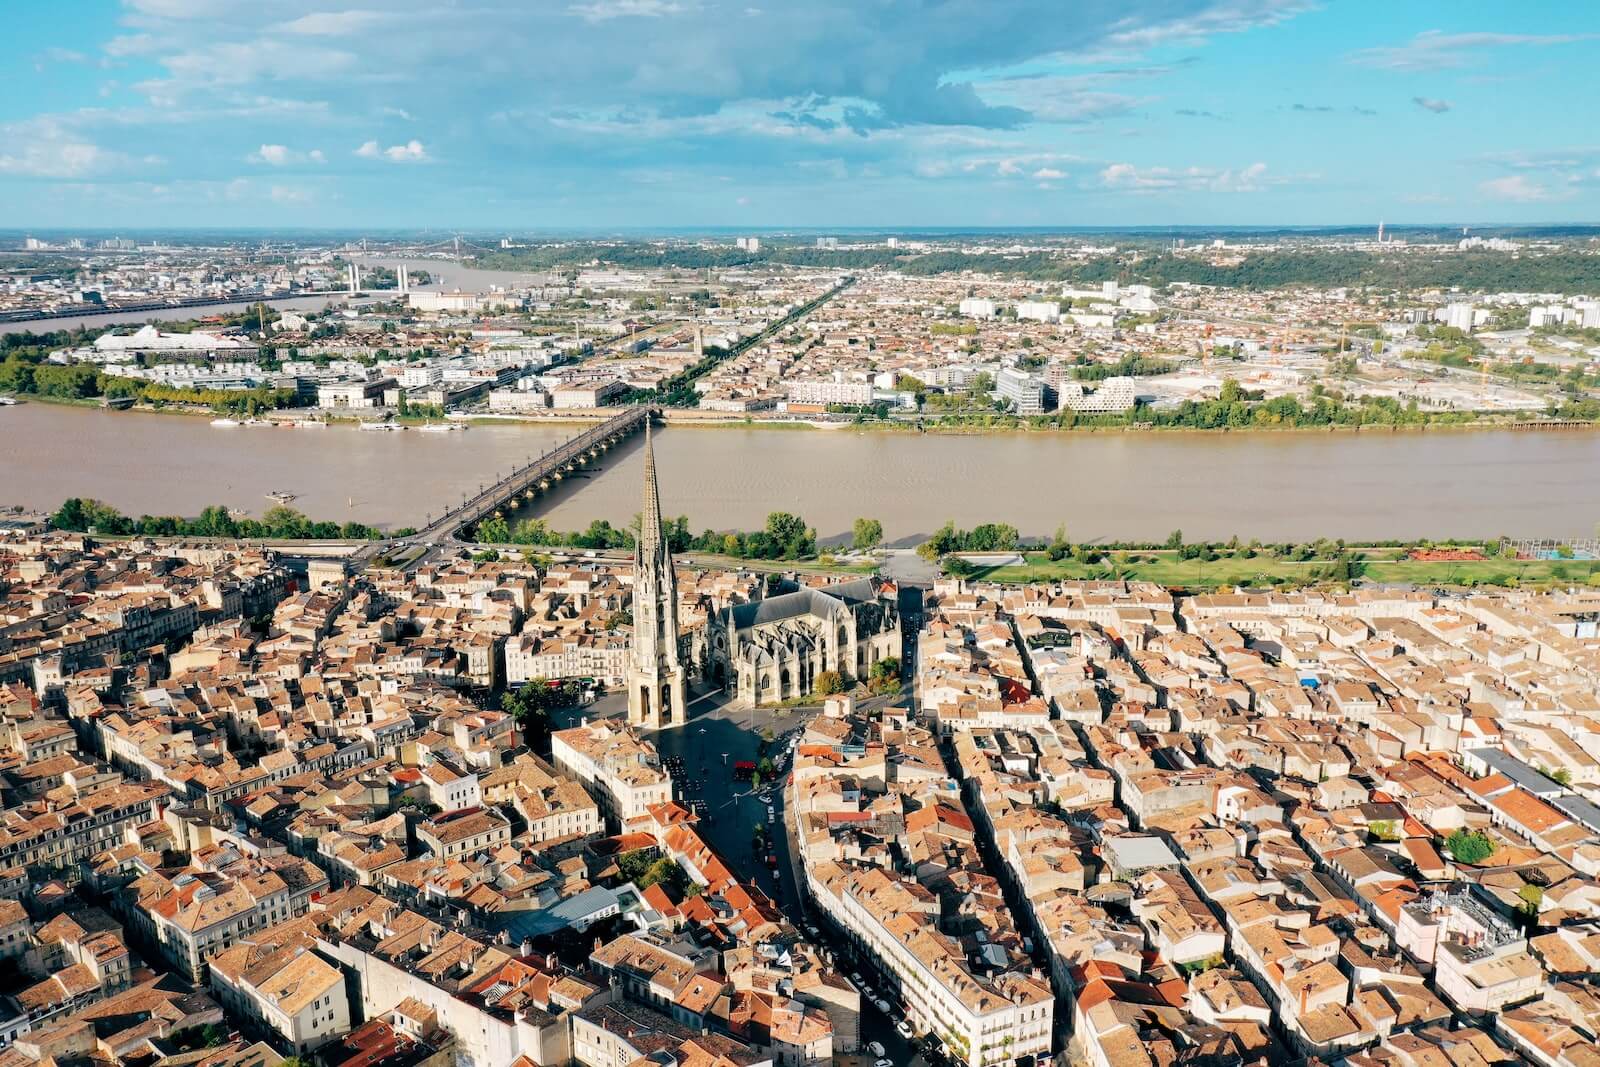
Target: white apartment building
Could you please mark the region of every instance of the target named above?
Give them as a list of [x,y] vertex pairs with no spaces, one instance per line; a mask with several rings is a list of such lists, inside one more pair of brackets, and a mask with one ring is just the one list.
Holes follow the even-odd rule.
[[1122,412],[1132,409],[1137,402],[1136,379],[1129,377],[1112,377],[1104,380],[1092,391],[1086,390],[1083,383],[1068,379],[1060,387],[1060,407],[1082,412]]
[[409,291],[407,298],[409,307],[413,310],[426,312],[472,313],[479,309],[481,299],[478,294],[456,291],[449,292]]
[[492,412],[515,414],[545,411],[550,407],[550,394],[542,390],[532,389],[496,389],[489,393],[489,407]]
[[850,382],[837,375],[834,379],[797,381],[788,384],[788,399],[790,403],[824,405],[830,404],[866,406],[873,402],[874,390],[871,382]]
[[607,817],[623,825],[646,814],[649,806],[670,801],[673,797],[673,779],[659,767],[659,757],[654,746],[624,726],[603,721],[556,732],[552,735],[552,757],[558,771],[578,780],[593,794]]
[[312,895],[329,889],[328,876],[308,860],[292,859],[270,868],[263,864],[243,863],[230,866],[228,873],[189,870],[173,879],[170,890],[148,900],[142,898],[131,913],[134,919],[158,945],[166,959],[191,980],[202,978],[208,955],[224,950],[251,933],[307,913]]
[[209,985],[224,1005],[261,1027],[276,1032],[296,1055],[310,1052],[352,1030],[350,1012],[342,972],[304,945],[290,944],[254,962],[255,946],[243,944],[213,959],[209,972]]
[[973,297],[969,297],[962,300],[959,305],[959,313],[964,317],[980,319],[993,319],[998,311],[995,303],[992,299]]
[[438,365],[420,364],[411,364],[403,368],[398,375],[398,383],[402,388],[411,389],[426,388],[441,382],[444,377],[444,369]]
[[429,795],[429,801],[446,814],[480,806],[482,802],[478,774],[458,768],[448,761],[436,759],[421,770],[421,776]]
[[549,636],[526,633],[505,645],[506,681],[509,686],[516,687],[537,679],[593,678],[611,685],[620,685],[624,681],[628,659],[628,642],[626,636],[606,633],[580,633]]
[[318,385],[317,406],[324,408],[375,408],[382,405],[385,390],[396,385],[393,378],[381,379],[326,383]]
[[1060,320],[1060,310],[1058,302],[1046,300],[1020,302],[1017,307],[1018,319],[1046,322],[1055,322]]
[[453,816],[441,816],[418,825],[416,831],[417,842],[435,857],[442,859],[473,856],[480,852],[495,848],[508,842],[511,838],[510,826],[506,818],[492,808]]
[[591,409],[605,406],[627,394],[629,390],[628,384],[619,380],[613,379],[609,381],[566,384],[557,387],[550,393],[553,406],[562,409]]
[[1015,971],[981,978],[971,972],[960,944],[932,929],[924,915],[900,912],[874,899],[877,890],[887,887],[890,877],[878,869],[848,871],[833,862],[806,863],[806,880],[815,902],[884,971],[893,976],[909,1022],[917,1032],[940,1035],[950,1055],[974,1066],[1013,1061],[1019,1057],[1048,1055],[1051,1047],[1054,995],[1046,979]]
[[1012,402],[1017,415],[1030,416],[1043,414],[1047,409],[1046,401],[1047,385],[1042,379],[1012,368],[1005,368],[996,375],[995,394]]
[[33,871],[54,867],[69,869],[75,876],[77,862],[121,842],[125,829],[155,819],[157,804],[171,793],[164,784],[153,782],[123,782],[98,789],[51,813],[51,817],[28,820],[18,817],[13,825],[0,826],[0,867],[26,867]]

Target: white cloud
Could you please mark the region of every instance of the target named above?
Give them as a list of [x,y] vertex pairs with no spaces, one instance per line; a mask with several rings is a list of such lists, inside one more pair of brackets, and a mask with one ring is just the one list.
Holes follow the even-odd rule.
[[305,203],[313,199],[310,191],[303,188],[281,185],[273,185],[269,191],[269,197],[273,202],[293,204]]
[[1546,35],[1491,33],[1486,32],[1446,33],[1436,30],[1430,30],[1418,34],[1406,44],[1371,48],[1353,53],[1349,58],[1353,63],[1392,71],[1421,72],[1457,68],[1469,65],[1481,51],[1514,46],[1531,46],[1544,47],[1596,39],[1596,34],[1568,34]]
[[399,162],[422,161],[428,158],[425,148],[420,141],[413,139],[404,144],[392,146],[384,150],[385,157],[391,161]]
[[996,177],[1013,178],[1025,175],[1032,169],[1034,179],[1044,180],[1063,177],[1065,173],[1057,164],[1083,162],[1082,158],[1071,154],[1055,152],[1020,152],[1013,155],[994,156],[988,155],[973,156],[951,162],[947,153],[916,165],[916,173],[930,177],[941,177],[954,173],[975,174],[991,170]]
[[104,45],[103,50],[108,56],[121,57],[150,54],[160,46],[153,35],[147,33],[131,34],[112,38]]
[[371,30],[394,16],[382,11],[353,9],[336,12],[314,12],[292,20],[281,27],[284,32],[302,36],[347,36]]
[[1550,200],[1556,198],[1547,187],[1521,174],[1484,181],[1479,188],[1484,194],[1496,199],[1527,203]]
[[[44,117],[0,125],[0,173],[28,177],[76,179],[121,168],[136,162],[124,154],[103,148],[54,118]],[[144,163],[160,162],[156,157],[145,157]]]
[[430,159],[424,146],[419,140],[413,139],[405,143],[382,148],[376,140],[369,140],[356,149],[355,153],[358,157],[370,159],[385,159],[392,162],[421,162]]
[[592,0],[586,3],[575,4],[568,10],[589,22],[598,22],[621,18],[660,17],[682,13],[685,9],[683,4],[670,0]]
[[322,150],[316,149],[304,153],[280,144],[262,144],[259,149],[246,157],[246,161],[255,164],[281,167],[306,162],[323,163],[327,160]]
[[71,49],[53,46],[44,50],[38,57],[41,64],[50,63],[86,63],[88,58],[84,53]]
[[1417,96],[1413,98],[1413,102],[1418,106],[1424,109],[1437,114],[1449,111],[1452,106],[1450,102],[1440,99]]
[[1267,187],[1286,183],[1289,179],[1269,175],[1267,165],[1259,161],[1238,169],[1224,169],[1193,167],[1179,169],[1163,167],[1139,168],[1132,164],[1123,162],[1109,165],[1100,172],[1099,184],[1105,188],[1136,193],[1155,193],[1180,190],[1237,193],[1257,192]]

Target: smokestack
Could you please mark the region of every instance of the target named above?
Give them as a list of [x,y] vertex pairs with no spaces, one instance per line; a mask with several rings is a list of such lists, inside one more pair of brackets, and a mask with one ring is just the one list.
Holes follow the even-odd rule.
[[398,290],[401,295],[408,294],[408,272],[405,264],[400,264],[398,271]]

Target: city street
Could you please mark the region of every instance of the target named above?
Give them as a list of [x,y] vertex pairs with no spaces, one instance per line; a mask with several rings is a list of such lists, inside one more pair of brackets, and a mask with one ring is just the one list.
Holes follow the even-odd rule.
[[[792,827],[785,811],[785,786],[791,766],[789,748],[790,737],[820,710],[820,704],[799,708],[752,708],[735,706],[724,693],[691,688],[689,722],[648,735],[676,780],[678,800],[701,813],[701,833],[740,879],[754,883],[771,896],[798,929],[817,927],[820,935],[808,935],[813,942],[834,951],[840,972],[860,974],[875,999],[890,987],[844,949],[843,940],[820,916],[809,912],[797,886],[798,869],[792,857]],[[899,1013],[887,1017],[864,994],[862,1000],[862,1041],[880,1043],[898,1067],[921,1067],[928,1062],[893,1028]],[[611,692],[587,707],[561,710],[553,716],[556,730],[579,724],[580,719],[625,718],[626,696]],[[756,791],[749,776],[735,774],[735,765],[742,761],[760,763],[763,738],[771,738],[765,749],[778,774]],[[895,696],[860,699],[857,706],[870,710],[894,702]],[[920,610],[920,592],[902,591],[902,609]],[[768,828],[766,849],[759,853],[753,845],[756,826]]]

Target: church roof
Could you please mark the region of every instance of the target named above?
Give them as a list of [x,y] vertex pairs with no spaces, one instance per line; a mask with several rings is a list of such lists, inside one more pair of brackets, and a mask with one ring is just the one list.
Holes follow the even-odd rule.
[[876,588],[870,578],[861,578],[828,586],[823,589],[807,588],[734,606],[731,613],[732,628],[739,629],[787,620],[806,615],[829,618],[847,611],[851,606],[876,599]]

